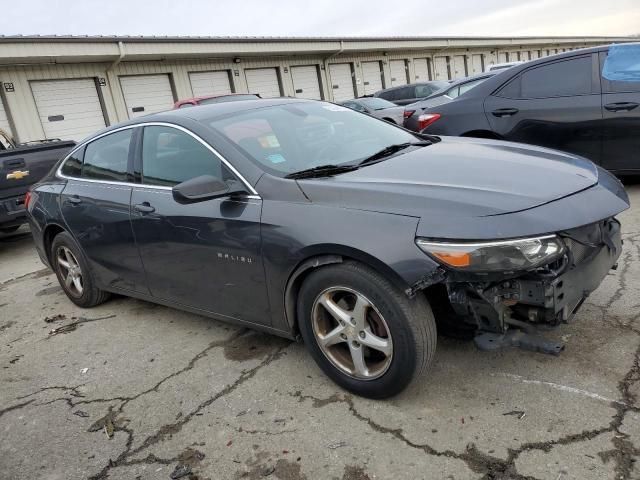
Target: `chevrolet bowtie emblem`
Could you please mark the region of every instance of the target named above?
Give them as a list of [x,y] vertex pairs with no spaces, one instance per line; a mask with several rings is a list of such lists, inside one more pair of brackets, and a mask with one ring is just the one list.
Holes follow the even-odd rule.
[[17,170],[15,171],[10,173],[6,175],[6,179],[8,180],[12,179],[19,180],[29,175],[29,171],[23,171]]

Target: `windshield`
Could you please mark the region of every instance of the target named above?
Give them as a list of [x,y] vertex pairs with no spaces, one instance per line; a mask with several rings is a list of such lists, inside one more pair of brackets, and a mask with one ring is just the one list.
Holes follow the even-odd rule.
[[414,142],[419,138],[408,132],[383,121],[361,114],[342,106],[321,102],[297,102],[244,111],[204,121],[234,143],[265,170],[275,175],[281,176],[322,165],[340,165],[356,163],[391,145]]
[[375,97],[368,98],[362,98],[357,100],[365,106],[373,110],[381,110],[383,109],[397,107],[397,105],[387,100],[381,98]]
[[229,95],[210,98],[198,100],[200,105],[205,105],[209,104],[229,102],[241,100],[253,100],[261,98],[254,94],[236,94],[232,95]]

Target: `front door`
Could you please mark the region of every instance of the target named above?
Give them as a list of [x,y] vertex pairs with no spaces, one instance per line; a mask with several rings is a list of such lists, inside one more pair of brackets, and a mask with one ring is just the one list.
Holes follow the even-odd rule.
[[525,70],[510,81],[497,93],[487,98],[485,102],[485,112],[493,131],[507,140],[543,146],[581,155],[597,163],[600,163],[601,137],[601,109],[599,82],[594,74],[591,54],[548,63]]
[[129,219],[129,207],[133,184],[128,183],[129,177],[129,155],[134,129],[126,129],[98,138],[72,155],[65,163],[61,172],[68,180],[61,196],[61,208],[64,219],[73,236],[81,246],[89,262],[92,273],[101,287],[109,289],[119,289],[147,293],[143,271]]
[[605,168],[623,173],[637,173],[640,169],[640,48],[635,45],[617,45],[610,48],[609,54],[603,51],[600,55],[602,70],[602,87],[603,141],[602,163]]
[[131,214],[132,224],[151,294],[159,299],[197,308],[223,316],[264,324],[270,323],[264,271],[261,256],[260,220],[262,204],[260,199],[250,196],[239,198],[222,198],[187,204],[178,203],[173,197],[171,188],[178,183],[203,175],[210,175],[226,180],[235,178],[218,157],[200,140],[183,130],[168,126],[145,126],[143,132],[141,162],[141,184],[133,189],[131,200]]

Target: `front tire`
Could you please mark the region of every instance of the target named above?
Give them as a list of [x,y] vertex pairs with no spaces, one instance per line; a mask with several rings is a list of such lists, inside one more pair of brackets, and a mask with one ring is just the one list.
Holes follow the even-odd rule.
[[71,235],[66,232],[61,232],[54,239],[51,246],[51,263],[60,284],[68,298],[77,305],[84,308],[94,307],[109,299],[109,294],[97,288],[91,274],[88,264],[82,251]]
[[435,321],[428,303],[423,296],[410,299],[376,271],[355,262],[349,262],[320,268],[308,275],[301,287],[298,299],[298,315],[300,331],[307,347],[317,364],[338,385],[358,395],[378,399],[390,397],[399,393],[413,380],[426,372],[433,359],[437,339]]

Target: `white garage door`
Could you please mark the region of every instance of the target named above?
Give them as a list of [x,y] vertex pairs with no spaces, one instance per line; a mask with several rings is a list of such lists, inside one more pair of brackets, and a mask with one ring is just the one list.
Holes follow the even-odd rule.
[[530,57],[532,60],[540,57],[540,51],[538,50],[533,50],[531,51],[530,52]]
[[96,82],[92,79],[66,79],[64,80],[42,81],[31,81],[31,88],[40,119],[46,138],[59,138],[63,140],[80,140],[93,133],[105,127],[104,116],[96,88]]
[[471,67],[472,71],[471,73],[474,74],[478,74],[483,72],[483,68],[482,55],[480,54],[473,54],[472,57],[472,63]]
[[322,99],[319,81],[317,66],[295,66],[291,68],[291,72],[295,95],[297,97],[311,99]]
[[8,119],[4,105],[4,104],[1,98],[0,99],[0,129],[2,130],[10,136],[12,137],[13,135]]
[[498,57],[498,63],[507,63],[508,61],[507,52],[499,52]]
[[232,89],[230,83],[229,71],[210,71],[208,72],[193,72],[189,73],[189,77],[194,97],[195,96],[222,95],[232,93]]
[[120,77],[120,81],[127,109],[128,117],[133,118],[148,114],[167,110],[171,109],[175,100],[173,95],[168,74],[159,74],[157,75],[146,75],[126,76]]
[[447,57],[435,57],[435,80],[449,80],[447,65]]
[[457,55],[452,57],[452,78],[457,79],[466,77],[465,58],[463,55]]
[[281,97],[281,91],[276,68],[261,68],[259,69],[249,69],[245,70],[245,74],[248,90],[249,93],[258,94],[263,98]]
[[363,75],[364,93],[368,95],[375,93],[383,88],[382,79],[382,73],[381,62],[377,61],[361,62]]
[[406,64],[405,60],[390,60],[391,86],[399,86],[407,84],[407,73]]
[[333,101],[338,102],[354,98],[355,96],[352,73],[350,64],[332,64],[329,66],[329,70],[331,85],[331,89],[333,93]]
[[429,64],[428,59],[424,58],[414,58],[415,81],[426,81],[431,80],[431,76],[429,70]]

